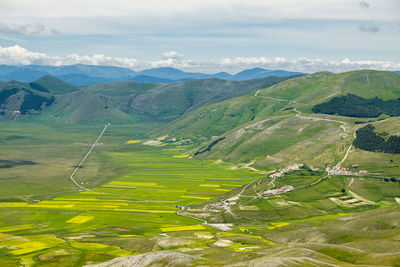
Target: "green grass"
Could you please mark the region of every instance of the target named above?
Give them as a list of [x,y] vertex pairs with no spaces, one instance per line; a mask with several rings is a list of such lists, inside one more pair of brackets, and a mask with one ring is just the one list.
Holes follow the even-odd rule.
[[[234,215],[222,212],[220,213],[215,212],[208,214],[207,220],[223,222],[235,222],[240,224],[255,225],[264,224],[267,222],[287,222],[294,221],[298,222],[305,221],[316,218],[321,219],[325,218],[330,219],[337,217],[338,215],[364,211],[392,205],[399,205],[394,201],[400,191],[400,185],[396,182],[385,182],[381,179],[340,176],[333,176],[327,177],[325,172],[319,171],[320,172],[302,170],[288,173],[281,178],[275,179],[273,188],[279,188],[286,185],[294,186],[294,190],[286,193],[264,197],[256,197],[258,192],[259,193],[271,188],[271,178],[267,179],[266,178],[260,179],[261,183],[256,183],[245,190],[242,197],[237,201],[237,204],[231,207]],[[209,201],[203,205],[213,202]],[[350,186],[351,178],[353,181]],[[201,212],[192,212],[195,214]]]
[[[95,262],[104,261],[113,257],[129,255],[133,253],[144,252],[151,248],[142,247],[135,250],[130,250],[122,244],[127,240],[143,240],[155,236],[167,229],[177,229],[177,233],[202,229],[215,232],[213,228],[199,225],[199,221],[176,215],[177,206],[197,203],[212,198],[220,196],[227,192],[215,190],[243,185],[261,175],[243,170],[230,170],[228,165],[193,160],[186,158],[174,158],[173,155],[182,155],[182,149],[163,147],[151,147],[140,144],[126,144],[127,140],[140,137],[141,128],[111,126],[94,153],[76,175],[76,179],[95,190],[73,194],[75,188],[67,179],[67,175],[73,168],[72,164],[64,167],[60,172],[65,171],[59,180],[49,183],[50,177],[55,178],[53,168],[66,163],[65,159],[55,166],[41,166],[43,175],[44,167],[49,174],[49,178],[34,175],[32,166],[17,166],[11,168],[22,168],[20,175],[28,176],[28,167],[32,178],[36,178],[37,188],[31,187],[29,201],[33,196],[43,200],[35,203],[17,202],[8,202],[5,198],[0,204],[0,243],[4,248],[0,254],[0,258],[5,255],[14,262],[27,260],[41,265],[50,260],[40,260],[53,251],[63,250],[65,255],[50,257],[54,261],[61,260],[80,265],[91,261]],[[23,127],[9,125],[7,132],[2,132],[3,140],[16,131],[27,137],[7,139],[7,146],[16,153],[31,152],[19,143],[21,151],[17,151],[15,142],[29,142],[34,149],[40,146],[47,147],[49,152],[54,143],[66,153],[66,147],[75,145],[70,143],[77,137],[87,142],[99,133],[99,127],[88,127],[85,132],[79,132],[83,127],[56,129],[42,126],[29,134],[22,131]],[[9,196],[24,198],[25,189],[18,184],[29,183],[25,180],[9,180],[3,185],[11,190]],[[40,163],[56,155],[39,155],[36,159]],[[40,239],[43,233],[54,234],[53,239]],[[83,156],[87,149],[76,151],[76,159]],[[54,199],[44,201],[41,195]],[[66,190],[61,192],[56,192],[55,187]],[[52,187],[52,192],[41,193]],[[59,153],[65,158],[69,156]],[[95,186],[102,183],[100,187]]]
[[[323,72],[296,78],[260,90],[256,98],[253,93],[200,108],[187,114],[157,131],[152,133],[153,137],[167,135],[169,139],[190,140],[204,148],[217,138],[226,137],[207,152],[196,157],[200,159],[221,159],[232,163],[254,162],[252,166],[261,169],[272,170],[282,168],[295,163],[305,163],[314,167],[323,168],[327,165],[334,165],[342,160],[347,150],[354,139],[353,134],[360,125],[355,125],[356,118],[312,114],[311,109],[315,104],[327,101],[334,96],[343,95],[350,93],[369,98],[377,96],[383,99],[392,99],[400,97],[400,76],[394,72],[374,71],[356,71],[337,74]],[[372,155],[368,154],[364,155],[351,153],[345,164],[347,168],[354,163],[371,172],[375,169],[382,175],[394,175],[398,170],[398,157],[394,155],[394,163],[387,164],[390,156]],[[396,117],[389,120],[375,123],[378,128],[387,129],[390,134],[400,134]],[[341,123],[334,120],[346,122],[346,133],[340,128]],[[272,97],[291,101],[279,101],[261,97]],[[295,107],[302,112],[302,117],[296,116]],[[323,121],[319,119],[328,119],[334,121]],[[193,154],[198,150],[191,150]]]
[[260,92],[261,95],[292,100],[308,105],[312,105],[326,101],[336,95],[345,95],[348,93],[352,93],[361,97],[370,98],[377,96],[383,99],[394,99],[398,97],[400,92],[400,76],[393,72],[377,71],[362,70],[364,71],[356,71],[337,74],[326,72],[321,72],[291,80],[272,86]]
[[[68,178],[74,166],[78,164],[82,157],[89,149],[103,127],[102,125],[92,126],[51,124],[0,122],[0,143],[2,148],[0,152],[0,171],[2,179],[0,177],[0,186],[7,189],[2,192],[0,199],[9,198],[20,198],[24,199],[47,198],[74,191]],[[101,153],[110,150],[127,149],[125,142],[133,136],[144,137],[144,133],[149,129],[159,124],[148,124],[124,126],[113,125],[105,134],[102,140],[103,144],[96,147],[84,167],[78,173],[84,176],[83,181],[90,186],[94,186],[114,177],[123,169],[115,162],[108,160],[108,155]]]
[[[1,176],[0,185],[4,188],[0,202],[0,266],[14,266],[23,263],[40,266],[51,265],[81,266],[85,264],[103,262],[116,257],[163,250],[174,250],[203,257],[201,264],[210,265],[244,262],[244,266],[264,255],[281,257],[298,256],[305,250],[310,252],[309,257],[341,265],[348,263],[387,265],[398,263],[399,257],[395,252],[398,245],[396,239],[399,230],[398,219],[400,207],[393,199],[399,195],[400,189],[399,184],[366,177],[355,180],[349,190],[376,204],[346,206],[330,200],[335,197],[341,201],[355,199],[349,192],[340,192],[350,183],[350,177],[334,176],[315,185],[268,198],[253,198],[255,191],[265,189],[271,180],[261,173],[232,168],[232,164],[207,160],[202,161],[174,155],[186,155],[195,145],[183,146],[171,141],[165,146],[146,146],[141,143],[127,144],[128,140],[143,140],[147,131],[154,128],[158,124],[111,125],[91,155],[76,175],[76,180],[94,191],[78,192],[67,178],[69,174],[97,137],[103,126],[64,125],[2,122],[0,138],[2,144],[1,159],[8,160],[9,167],[0,169]],[[232,210],[235,215],[204,212],[201,208],[208,203],[234,195],[243,185],[259,178],[263,184],[249,187]],[[297,171],[275,180],[276,188],[289,184],[297,187],[314,182],[325,175],[321,172]],[[175,213],[180,205],[191,206],[193,214],[211,222],[233,222],[237,227],[227,234],[191,218],[179,216]],[[310,126],[307,136],[318,136],[326,122]],[[226,247],[218,247],[215,242],[228,239],[231,243]],[[210,239],[198,238],[196,232],[206,231]],[[383,247],[390,243],[390,251],[383,249],[375,253],[374,246]],[[255,206],[258,210],[242,210],[239,206]],[[273,151],[276,147],[271,143],[262,149]],[[353,247],[362,250],[355,254],[346,247]],[[35,165],[22,165],[23,161],[33,161]],[[362,255],[360,259],[354,260],[355,255]],[[238,227],[249,227],[245,232]],[[31,202],[39,198],[41,202]]]

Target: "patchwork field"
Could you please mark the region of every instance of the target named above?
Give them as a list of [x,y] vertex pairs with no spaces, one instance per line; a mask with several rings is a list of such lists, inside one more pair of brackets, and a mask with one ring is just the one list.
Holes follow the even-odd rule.
[[[236,200],[234,205],[230,205],[230,212],[228,213],[223,209],[214,208],[212,212],[205,214],[203,211],[206,204],[221,202],[216,200],[205,203],[195,204],[196,210],[186,211],[194,216],[221,223],[234,222],[241,224],[264,224],[268,222],[274,226],[277,223],[323,216],[332,216],[357,212],[389,206],[397,206],[396,198],[400,193],[400,183],[371,177],[331,176],[327,176],[323,171],[314,171],[303,170],[289,172],[282,177],[276,179],[265,177],[247,188],[240,198]],[[293,190],[284,193],[264,196],[259,194],[270,188],[280,188],[285,186],[292,186]]]
[[[86,191],[67,194],[47,200],[39,198],[28,202],[3,200],[0,204],[0,265],[23,263],[27,265],[35,263],[40,265],[62,261],[71,265],[103,261],[118,256],[124,256],[146,251],[151,248],[144,246],[138,250],[130,248],[124,249],[122,244],[127,240],[140,243],[160,233],[207,230],[214,232],[213,228],[201,225],[201,221],[177,215],[180,206],[207,200],[226,193],[217,189],[223,189],[230,191],[261,176],[244,170],[229,170],[226,165],[191,160],[181,155],[181,149],[162,147],[151,147],[131,142],[125,145],[130,152],[102,152],[102,156],[122,167],[125,174],[99,187]],[[78,182],[86,185],[84,172],[78,172],[76,178]],[[70,191],[74,190],[71,184]],[[112,245],[115,241],[118,246]]]
[[[39,147],[43,147],[43,155],[37,153],[35,159],[43,176],[39,176],[33,171],[30,177],[30,165],[21,165],[0,169],[3,178],[1,186],[15,191],[2,190],[0,205],[0,266],[79,266],[104,262],[121,256],[152,255],[143,253],[158,251],[166,254],[176,252],[181,257],[190,259],[193,264],[218,265],[236,263],[246,266],[253,264],[261,265],[285,257],[293,258],[286,263],[308,264],[313,263],[346,265],[361,264],[372,264],[394,266],[400,262],[398,235],[400,206],[397,202],[400,192],[400,183],[371,178],[358,178],[335,176],[324,179],[325,173],[304,171],[293,172],[273,181],[263,172],[236,168],[231,164],[220,161],[202,161],[190,159],[187,153],[193,147],[165,143],[149,145],[144,145],[141,128],[111,126],[75,177],[78,183],[90,189],[81,192],[67,179],[74,167],[93,142],[100,127],[89,126],[89,133],[83,127],[66,130],[65,140],[57,140],[55,134],[59,131],[50,127],[46,135],[42,127],[35,133],[24,133],[30,138],[18,140],[5,140],[8,133],[0,130],[6,151],[14,151],[15,160],[25,161]],[[237,195],[245,185],[256,181],[243,192],[229,212],[212,212],[203,210],[204,206]],[[266,198],[257,197],[257,193],[270,188],[279,188],[289,184],[296,189],[290,192]],[[54,151],[59,151],[55,166],[40,163],[52,156]],[[73,139],[86,136],[86,146],[76,145]],[[47,137],[56,145],[56,149],[44,144]],[[375,248],[390,246],[390,250],[372,250],[371,241]],[[218,223],[223,223],[230,231],[218,230]],[[51,171],[67,162],[53,177]],[[16,191],[19,183],[24,184],[20,192]],[[20,127],[12,131],[24,132]],[[360,231],[361,226],[370,231]]]

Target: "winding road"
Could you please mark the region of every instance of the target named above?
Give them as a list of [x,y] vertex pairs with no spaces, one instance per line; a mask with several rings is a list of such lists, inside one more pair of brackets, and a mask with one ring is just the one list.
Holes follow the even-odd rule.
[[[317,117],[303,115],[299,110],[298,111],[296,106],[292,111],[296,112],[296,117],[301,118],[317,121],[323,121],[336,122],[341,124],[340,127],[343,131],[345,133],[349,134],[352,133],[345,128],[347,125],[348,127],[348,123],[344,121],[330,119]],[[283,102],[285,102],[297,104],[302,104],[294,100],[290,100],[277,98],[265,96],[260,96],[259,93],[262,89],[258,89],[254,95],[256,97],[273,100]],[[345,154],[342,160],[337,163],[338,164],[342,164],[346,159],[352,148],[352,144],[351,143]],[[354,132],[354,136],[355,138],[355,134]]]

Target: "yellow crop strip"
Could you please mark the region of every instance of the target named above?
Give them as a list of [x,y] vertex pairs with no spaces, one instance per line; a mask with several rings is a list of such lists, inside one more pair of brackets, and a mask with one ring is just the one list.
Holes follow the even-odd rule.
[[2,202],[0,205],[0,207],[24,207],[28,206],[28,203],[22,202]]
[[171,157],[176,158],[186,158],[190,155],[174,155]]
[[106,194],[102,192],[90,191],[83,191],[85,192],[81,192],[80,194],[84,194],[95,195],[102,195]]
[[140,143],[142,141],[140,140],[129,140],[125,143],[130,144]]
[[128,182],[114,181],[104,185],[107,186],[115,186],[122,187],[135,186],[152,187],[157,187],[158,185],[157,183],[153,183],[139,182]]
[[[57,203],[75,201],[103,201],[96,198],[66,198],[58,197],[60,198],[56,198],[51,201],[54,201],[52,202],[57,201]],[[83,193],[82,191],[81,195]]]
[[219,189],[215,189],[215,191],[226,192],[232,191],[229,189],[223,189],[217,188]]
[[181,198],[189,198],[194,199],[207,200],[211,198],[209,197],[205,197],[193,196],[189,196],[183,195],[185,196],[181,196]]
[[55,204],[51,203],[53,204],[38,204],[30,205],[30,207],[34,208],[38,208],[55,209],[69,209],[75,206],[75,205],[70,204],[60,205]]
[[165,227],[161,228],[161,231],[165,232],[180,231],[200,230],[205,230],[206,228],[202,225],[189,225],[187,226],[181,226]]
[[76,216],[72,218],[65,222],[70,223],[81,224],[91,220],[95,217],[91,216],[87,216],[80,215]]
[[201,184],[198,186],[205,187],[216,187],[216,188],[220,187],[220,185],[210,184]]
[[10,251],[11,254],[18,255],[24,254],[40,250],[45,249],[50,247],[46,244],[40,242],[32,241],[31,242],[27,242],[16,245],[16,247],[21,248],[16,250]]
[[172,214],[173,213],[177,213],[173,210],[150,210],[134,209],[114,209],[114,211],[120,211],[131,212],[148,213],[168,213]]
[[5,232],[17,231],[21,230],[25,230],[34,228],[35,227],[31,224],[27,224],[23,225],[20,225],[4,227],[0,228],[0,233]]
[[119,237],[133,237],[138,236],[133,234],[131,235],[119,235]]

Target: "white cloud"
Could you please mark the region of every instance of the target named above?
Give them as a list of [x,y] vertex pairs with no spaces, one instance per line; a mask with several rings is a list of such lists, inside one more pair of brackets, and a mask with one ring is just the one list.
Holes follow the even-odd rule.
[[161,57],[165,60],[171,59],[174,60],[181,60],[183,59],[183,55],[178,53],[174,51],[168,51],[170,52],[166,52],[161,55]]
[[23,36],[36,35],[41,33],[44,32],[46,27],[42,23],[26,24],[13,24],[2,22],[0,20],[0,34],[13,35],[21,35]]
[[309,72],[310,73],[325,70],[335,72],[339,72],[362,69],[393,70],[400,70],[400,62],[392,61],[366,60],[352,60],[348,58],[340,60],[327,60],[306,58],[290,59],[283,57],[276,57],[272,58],[264,57],[247,57],[225,58],[217,60],[202,60],[185,59],[182,54],[172,51],[163,54],[161,60],[153,61],[144,61],[133,58],[121,57],[111,57],[99,54],[91,55],[93,56],[85,55],[71,54],[64,57],[54,56],[50,56],[44,53],[32,52],[17,45],[9,47],[0,47],[0,64],[17,65],[27,65],[31,64],[44,65],[54,65],[54,66],[79,64],[100,65],[109,65],[130,68],[137,70],[160,67],[173,67],[188,71],[200,71],[208,73],[212,73],[222,71],[227,71],[233,73],[249,68],[260,67],[273,70],[280,69],[295,71]]
[[136,0],[71,0],[65,1],[43,0],[1,0],[0,5],[3,20],[21,24],[25,24],[30,21],[40,20],[50,27],[74,34],[84,34],[103,33],[112,34],[123,32],[148,32],[155,29],[160,30],[170,27],[176,27],[180,29],[197,27],[206,28],[213,26],[225,27],[229,24],[241,25],[262,23],[273,21],[291,20],[362,21],[366,19],[366,12],[360,12],[360,6],[372,12],[376,21],[397,21],[400,10],[399,0],[372,0],[359,2],[359,0],[305,0],[301,1],[291,0],[270,1],[266,0],[172,0],[165,1],[155,0],[140,1]]
[[[283,19],[314,19],[318,18],[329,19],[353,19],[359,16],[356,11],[359,7],[370,8],[370,2],[374,3],[373,7],[377,11],[377,15],[381,16],[381,10],[390,15],[395,14],[395,10],[392,10],[397,0],[375,0],[358,2],[358,0],[304,0],[300,2],[297,0],[263,1],[257,0],[179,0],[170,0],[166,1],[154,0],[140,1],[142,0],[88,0],[84,1],[78,0],[61,1],[47,0],[40,0],[36,1],[26,0],[3,0],[0,5],[4,14],[9,14],[13,11],[15,16],[24,16],[31,17],[35,16],[45,18],[110,17],[119,18],[125,16],[136,17],[141,14],[145,17],[159,17],[163,18],[168,17],[172,18],[178,15],[186,15],[190,16],[201,13],[206,20],[217,15],[215,11],[225,11],[218,16],[229,17],[235,15],[241,15],[250,14],[257,17],[265,17]],[[202,13],[205,11],[213,11],[210,13]]]

